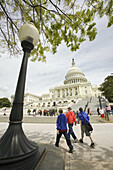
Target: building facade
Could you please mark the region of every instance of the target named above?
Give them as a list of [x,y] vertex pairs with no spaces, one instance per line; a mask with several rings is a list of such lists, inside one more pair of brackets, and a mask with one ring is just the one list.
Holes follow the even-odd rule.
[[[24,105],[31,107],[31,106],[35,107],[39,109],[49,109],[53,107],[66,107],[73,104],[74,103],[78,103],[76,102],[83,99],[81,98],[92,97],[96,97],[101,96],[101,92],[99,91],[97,86],[93,87],[89,81],[86,78],[84,74],[81,70],[80,68],[76,67],[74,60],[73,58],[72,60],[72,64],[71,68],[67,71],[67,73],[65,77],[64,84],[59,86],[54,87],[49,89],[49,93],[45,94],[44,94],[41,96],[37,96],[29,93],[25,94],[24,101]],[[12,95],[12,99],[13,101],[13,97]]]

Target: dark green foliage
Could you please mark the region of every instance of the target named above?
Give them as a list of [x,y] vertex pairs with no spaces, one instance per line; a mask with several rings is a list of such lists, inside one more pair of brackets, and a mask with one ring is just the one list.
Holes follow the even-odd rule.
[[0,98],[0,108],[5,107],[10,107],[11,105],[11,103],[8,98]]
[[31,111],[29,108],[27,111],[27,112],[30,116]]
[[89,41],[93,41],[97,34],[96,24],[94,21],[96,15],[101,18],[106,15],[108,19],[107,27],[112,26],[113,22],[113,0],[84,0],[82,4],[78,1],[72,0],[62,0],[64,1],[58,0],[0,0],[0,22],[2,23],[0,27],[0,39],[1,43],[0,44],[2,50],[6,45],[12,54],[18,54],[21,50],[18,44],[18,32],[23,23],[32,21],[37,28],[39,32],[40,36],[40,40],[37,46],[31,53],[31,60],[34,61],[36,60],[41,61],[46,61],[45,51],[46,52],[50,51],[53,55],[57,52],[57,48],[63,41],[71,51],[75,51],[80,48],[80,44],[85,41],[88,36]]
[[113,102],[113,74],[111,74],[111,75],[106,77],[103,83],[101,84],[99,89],[102,91],[103,95],[107,98],[109,102]]

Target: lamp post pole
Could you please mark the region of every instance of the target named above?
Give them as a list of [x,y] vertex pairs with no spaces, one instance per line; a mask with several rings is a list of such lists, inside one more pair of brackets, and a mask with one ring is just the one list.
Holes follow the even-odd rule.
[[28,57],[31,51],[34,47],[33,43],[29,42],[30,41],[23,40],[21,44],[24,52],[24,54],[22,62],[18,80],[16,90],[12,108],[10,115],[9,122],[9,127],[1,138],[0,141],[0,170],[7,170],[5,169],[12,170],[17,170],[15,169],[22,170],[34,170],[37,164],[45,151],[45,149],[43,148],[39,148],[37,144],[28,140],[28,139],[25,135],[22,128],[23,110],[23,106],[24,94],[25,84],[27,67]]

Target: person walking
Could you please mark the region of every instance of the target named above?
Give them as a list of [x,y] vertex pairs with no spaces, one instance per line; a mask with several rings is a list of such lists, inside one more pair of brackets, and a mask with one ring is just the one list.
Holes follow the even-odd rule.
[[90,123],[89,120],[89,115],[88,117],[87,113],[83,112],[83,108],[80,107],[79,109],[80,113],[78,113],[78,114],[80,120],[81,132],[81,140],[80,138],[79,142],[83,143],[84,134],[85,132],[86,136],[88,136],[91,142],[91,145],[89,146],[94,147],[94,143],[91,136],[91,132],[88,131],[85,125],[84,118],[86,122],[86,123]]
[[73,130],[73,125],[74,121],[76,126],[77,121],[76,120],[75,114],[71,111],[71,107],[68,107],[68,111],[66,115],[68,125],[69,129],[68,135],[70,139],[70,134],[72,136],[75,142],[79,141],[78,140]]
[[97,111],[99,117],[100,113],[99,110],[100,110],[98,106]]
[[59,147],[60,137],[61,139],[62,134],[63,134],[66,140],[67,144],[69,148],[69,153],[73,153],[73,147],[71,143],[70,139],[67,133],[67,121],[66,117],[63,113],[63,111],[64,110],[60,109],[59,110],[60,115],[57,117],[57,123],[56,121],[57,127],[57,134],[55,146],[58,147]]
[[41,117],[42,115],[42,110],[39,110],[39,113]]
[[76,112],[77,123],[79,124],[79,120],[80,122],[78,115],[79,111]]
[[101,106],[99,111],[102,119],[104,118],[104,111],[102,107]]
[[88,111],[88,115],[91,115],[91,109],[89,107],[87,113]]
[[105,120],[109,121],[110,110],[108,106],[106,105],[105,118]]

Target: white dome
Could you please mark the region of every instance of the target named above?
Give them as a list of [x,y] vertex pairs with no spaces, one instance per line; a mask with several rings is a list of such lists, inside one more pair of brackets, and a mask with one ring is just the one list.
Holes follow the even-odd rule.
[[67,75],[69,74],[78,73],[82,73],[83,75],[82,71],[77,67],[73,66],[68,70]]
[[80,69],[77,67],[75,65],[74,59],[72,59],[72,66],[68,71],[65,77],[64,84],[68,84],[77,83],[79,82],[80,83],[86,82],[87,80],[85,77],[84,73],[82,73],[81,69]]

